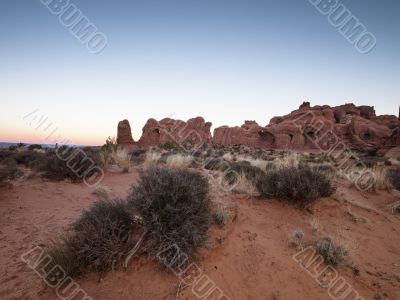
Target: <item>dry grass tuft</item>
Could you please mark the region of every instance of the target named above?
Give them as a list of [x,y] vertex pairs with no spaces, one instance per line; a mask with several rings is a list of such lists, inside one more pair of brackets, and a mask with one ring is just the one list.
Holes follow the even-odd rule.
[[115,151],[111,152],[111,157],[114,162],[118,167],[122,168],[123,172],[129,172],[130,164],[130,155],[127,150],[123,149],[118,149]]
[[146,166],[152,166],[156,165],[159,161],[162,155],[161,154],[161,153],[153,151],[149,150],[151,151],[146,152],[146,154],[144,164]]
[[335,245],[330,237],[325,237],[322,239],[317,241],[314,246],[318,254],[322,256],[324,258],[324,262],[329,265],[335,266],[344,265],[346,264],[348,256],[349,256],[349,252],[344,246],[340,245]]
[[174,154],[172,155],[171,155],[167,158],[166,163],[167,166],[173,168],[178,168],[184,169],[190,167],[192,163],[192,158],[188,155],[178,154]]
[[233,191],[242,194],[246,194],[252,197],[258,196],[259,194],[254,182],[250,180],[246,174],[241,172],[242,173],[239,173],[235,180]]
[[228,221],[232,218],[229,208],[221,206],[222,207],[218,207],[217,211],[214,214],[214,219],[215,223],[221,227],[225,226]]
[[310,224],[311,230],[314,235],[318,232],[320,225],[320,223],[318,219],[314,218],[313,217],[310,221]]
[[293,248],[302,249],[304,246],[304,239],[303,241],[304,236],[304,232],[301,230],[295,230],[292,234],[289,243],[289,247]]

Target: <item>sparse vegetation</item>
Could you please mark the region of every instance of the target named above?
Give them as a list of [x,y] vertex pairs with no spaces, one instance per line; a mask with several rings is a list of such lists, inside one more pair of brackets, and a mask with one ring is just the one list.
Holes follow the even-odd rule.
[[319,221],[317,220],[319,219],[313,218],[310,220],[310,224],[311,230],[314,235],[318,232],[320,225]]
[[[67,276],[75,277],[80,274],[81,270],[80,265],[75,252],[73,241],[73,236],[69,234],[64,234],[51,240],[45,248],[45,255],[48,255],[51,259],[48,265],[45,266],[48,271],[58,265],[64,270]],[[37,267],[45,267],[40,265]]]
[[165,150],[169,150],[178,149],[179,147],[179,146],[176,142],[172,141],[166,141],[168,142],[161,143],[159,146],[159,148]]
[[217,225],[221,227],[225,226],[228,221],[231,217],[231,214],[228,208],[224,207],[220,208],[214,213],[214,220]]
[[181,154],[177,153],[179,154],[173,154],[167,157],[166,161],[166,165],[169,167],[174,168],[189,168],[192,163],[192,158],[188,155]]
[[144,165],[148,166],[152,166],[156,165],[159,161],[161,157],[161,153],[150,150],[146,153],[144,164]]
[[400,213],[400,201],[398,201],[394,203],[391,207],[392,214],[393,213]]
[[122,258],[126,256],[128,252],[135,243],[130,239],[131,233],[139,227],[133,220],[127,209],[126,202],[118,199],[111,201],[96,201],[88,210],[84,211],[78,220],[73,223],[74,236],[73,239],[73,248],[80,265],[88,270],[100,272],[110,270],[117,267]]
[[111,156],[112,162],[122,169],[123,172],[128,172],[130,167],[130,156],[126,149],[116,149],[115,151],[111,152]]
[[238,193],[246,194],[252,197],[260,195],[259,194],[259,193],[254,182],[249,179],[248,178],[245,173],[238,173],[233,184],[234,185],[233,190],[234,191]]
[[301,164],[297,166],[288,166],[277,168],[266,173],[257,183],[257,187],[261,195],[270,198],[284,199],[299,206],[304,208],[307,205],[321,197],[327,197],[334,193],[335,189],[332,185],[330,180],[325,173],[313,168],[308,165]]
[[22,175],[22,172],[18,169],[17,164],[14,160],[10,159],[7,159],[0,162],[0,181],[9,180],[15,179],[16,178]]
[[388,178],[391,184],[395,189],[400,190],[400,169],[398,168],[396,169],[390,170],[388,173]]
[[330,237],[324,237],[323,239],[316,241],[315,246],[314,246],[318,254],[320,255],[324,258],[324,262],[329,265],[336,266],[342,265],[346,264],[347,257],[349,256],[349,252],[348,251],[344,246],[340,245],[335,245]]
[[[128,200],[133,209],[140,215],[147,230],[152,251],[154,252],[176,246],[185,254],[192,256],[198,247],[204,245],[207,237],[207,232],[210,220],[210,210],[209,187],[207,179],[198,173],[193,171],[179,169],[157,168],[149,168],[140,172],[140,177],[137,185],[133,186],[130,191],[128,196]],[[165,254],[169,257],[168,253]]]
[[304,247],[304,242],[303,240],[304,236],[304,232],[301,230],[295,230],[292,234],[289,243],[289,247],[300,249]]
[[36,150],[42,149],[42,146],[38,144],[32,144],[28,146],[28,150],[33,150],[38,149]]

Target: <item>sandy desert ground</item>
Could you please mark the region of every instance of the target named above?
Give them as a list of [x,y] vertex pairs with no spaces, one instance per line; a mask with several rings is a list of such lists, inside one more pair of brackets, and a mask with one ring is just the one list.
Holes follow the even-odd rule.
[[[400,217],[391,212],[391,205],[400,199],[400,192],[395,190],[363,193],[342,183],[332,197],[325,198],[312,205],[311,209],[301,210],[284,202],[275,200],[262,200],[239,194],[217,192],[213,197],[228,204],[233,214],[232,220],[223,228],[212,224],[207,247],[201,250],[196,262],[202,270],[230,299],[331,299],[328,289],[317,282],[293,257],[300,250],[287,246],[294,230],[303,230],[305,243],[327,234],[348,247],[351,254],[351,265],[334,268],[364,299],[400,299]],[[56,295],[20,258],[22,254],[37,246],[44,245],[49,238],[60,233],[88,207],[97,199],[92,190],[82,183],[56,182],[44,181],[26,168],[24,176],[14,181],[12,190],[2,186],[0,194],[0,257],[2,266],[0,276],[0,299],[57,299]],[[102,275],[90,274],[78,279],[79,285],[94,299],[196,299],[190,286],[183,287],[178,276],[160,269],[155,259],[144,254],[132,261],[127,271],[119,270]],[[129,173],[118,173],[106,172],[102,185],[108,188],[110,197],[125,197],[129,188],[138,179],[137,169],[132,167]],[[318,220],[319,227],[313,231],[310,224],[311,220]]]

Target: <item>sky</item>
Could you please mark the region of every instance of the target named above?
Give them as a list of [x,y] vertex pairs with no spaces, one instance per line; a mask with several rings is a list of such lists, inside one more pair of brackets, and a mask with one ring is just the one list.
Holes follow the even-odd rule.
[[[70,0],[79,10],[107,39],[107,45],[101,52],[94,54],[39,0],[0,0],[0,141],[36,143],[46,143],[51,128],[57,129],[56,134],[75,144],[102,145],[108,136],[116,136],[118,120],[129,119],[135,140],[137,140],[147,119],[170,117],[185,120],[199,115],[213,123],[213,128],[224,125],[239,126],[246,120],[255,120],[264,127],[272,117],[286,114],[295,109],[304,101],[310,101],[312,105],[338,105],[350,102],[360,105],[370,105],[375,107],[377,114],[397,114],[400,101],[400,1],[356,0],[340,1],[376,38],[376,46],[368,53],[362,54],[307,0],[142,0],[86,1]],[[40,120],[46,120],[40,127]]]

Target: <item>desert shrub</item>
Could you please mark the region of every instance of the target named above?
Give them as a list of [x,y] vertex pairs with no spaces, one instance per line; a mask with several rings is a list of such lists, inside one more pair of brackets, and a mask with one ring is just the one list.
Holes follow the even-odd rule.
[[15,145],[10,145],[8,148],[9,151],[15,151],[18,147]]
[[398,190],[400,190],[400,169],[398,168],[399,169],[394,169],[389,171],[387,176],[392,186]]
[[[73,235],[69,234],[64,234],[52,240],[46,245],[44,254],[49,256],[51,259],[47,265],[47,260],[43,260],[46,264],[46,271],[49,271],[53,268],[57,266],[61,267],[68,277],[69,276],[74,277],[80,274],[80,265],[75,254]],[[37,266],[41,268],[44,266]]]
[[156,165],[159,161],[161,157],[161,153],[150,150],[146,153],[146,154],[145,158],[144,163],[146,166],[151,166]]
[[127,150],[123,149],[116,149],[115,151],[111,152],[111,158],[114,164],[115,164],[119,167],[122,168],[123,172],[128,172],[130,167],[130,155]]
[[0,150],[0,162],[7,159],[12,158],[12,157],[15,153],[15,152],[7,150]]
[[139,227],[133,220],[127,208],[126,202],[117,199],[112,201],[101,200],[94,203],[88,210],[84,211],[80,217],[73,224],[74,235],[72,241],[73,250],[77,260],[82,268],[92,271],[101,272],[109,270],[117,266],[123,257],[124,258],[135,243],[130,239],[131,233]]
[[254,158],[250,156],[247,156],[239,155],[236,157],[236,161],[240,162],[244,161],[247,162],[252,166],[257,167],[262,170],[265,171],[268,163],[266,160],[258,158]]
[[304,244],[304,239],[303,241],[304,236],[304,232],[301,230],[296,230],[291,234],[291,238],[289,241],[289,247],[294,248],[299,248],[297,249],[303,248]]
[[166,150],[170,151],[168,150],[178,149],[179,147],[179,146],[176,142],[172,141],[169,141],[162,143],[159,145],[159,149],[160,148],[164,150]]
[[40,166],[44,164],[47,159],[47,158],[46,154],[34,151],[33,151],[25,150],[27,151],[22,151],[14,153],[12,157],[18,164],[22,164],[26,166],[27,167],[35,168]]
[[330,237],[325,237],[322,239],[317,241],[314,246],[317,253],[323,257],[326,264],[334,266],[343,265],[346,263],[346,260],[349,255],[349,253],[347,249],[341,245],[335,245]]
[[51,257],[51,261],[50,268],[56,265],[61,266],[66,273],[72,277],[88,271],[103,272],[116,268],[136,242],[132,237],[134,230],[139,228],[138,224],[134,222],[127,208],[126,202],[117,199],[112,201],[106,200],[102,200],[94,203],[89,209],[84,211],[80,217],[72,225],[72,230],[66,234],[50,242],[46,247],[45,253]]
[[[228,178],[228,182],[227,183],[231,185],[233,189],[233,191],[237,193],[246,194],[252,197],[257,195],[258,197],[259,193],[256,187],[256,182],[253,180],[248,178],[245,173],[233,173],[233,177],[229,178],[231,174],[232,173],[226,173],[224,178],[222,179],[225,180]],[[234,177],[233,182],[229,181]]]
[[166,160],[166,163],[168,167],[177,168],[187,168],[191,166],[192,162],[192,157],[188,155],[180,154],[175,154],[168,156]]
[[223,172],[229,168],[230,167],[230,163],[219,157],[212,157],[206,159],[203,164],[203,167],[208,170],[219,171]]
[[130,154],[131,160],[134,164],[140,164],[144,162],[146,150],[142,149],[138,149],[136,150],[132,150]]
[[[197,248],[205,244],[210,218],[209,184],[206,178],[196,172],[182,169],[156,168],[150,168],[145,170],[141,170],[139,179],[137,185],[131,188],[128,195],[128,201],[134,210],[139,213],[142,218],[149,237],[150,247],[153,251],[162,251],[166,249],[178,249],[187,255],[192,256]],[[169,260],[175,253],[164,252],[163,259]],[[180,262],[170,262],[173,265]]]
[[230,184],[235,184],[242,174],[243,174],[248,181],[256,185],[260,179],[260,178],[264,176],[265,174],[260,168],[253,166],[247,161],[241,161],[239,162],[231,163],[229,172],[226,172],[226,176],[225,176],[227,180]]
[[360,173],[354,172],[355,176],[350,176],[350,180],[352,184],[355,184],[359,188],[367,192],[374,192],[378,190],[391,190],[392,186],[389,173],[388,173],[387,169],[379,167],[374,167],[367,170],[361,169]]
[[0,166],[0,181],[7,180],[7,179],[11,180],[16,178],[22,175],[22,172],[18,169],[17,164],[14,160],[10,159],[6,159],[6,160],[1,161]]
[[116,150],[118,146],[115,137],[108,137],[106,140],[105,144],[101,147],[101,151],[106,152],[111,152],[116,151]]
[[42,149],[42,146],[39,144],[32,144],[28,146],[28,150]]
[[[88,170],[89,166],[92,163],[88,160],[85,160],[84,154],[78,153],[71,159],[65,160],[61,158],[54,154],[48,156],[45,163],[41,168],[43,172],[42,177],[51,180],[60,181],[65,179],[69,179],[73,182],[77,182],[82,180],[84,172]],[[79,169],[74,168],[74,169],[70,166],[79,166]],[[84,163],[82,165],[80,164],[84,159]],[[78,171],[73,171],[75,169]]]
[[219,208],[214,214],[214,220],[217,225],[221,227],[225,226],[231,217],[231,213],[230,213],[229,209],[225,208]]
[[392,214],[393,213],[400,213],[400,201],[398,201],[394,203],[391,207]]
[[16,144],[17,148],[23,148],[27,145],[25,144],[20,142]]
[[284,199],[303,207],[319,198],[328,196],[334,193],[335,189],[332,185],[328,176],[323,172],[317,170],[307,165],[300,164],[302,165],[295,166],[281,167],[267,172],[265,176],[262,176],[257,183],[257,187],[261,195],[269,198],[274,197],[280,199]]

